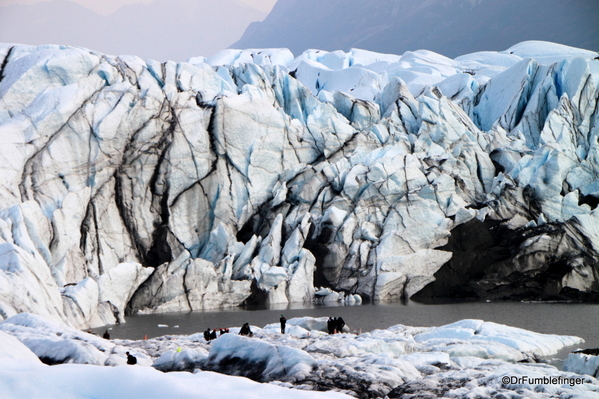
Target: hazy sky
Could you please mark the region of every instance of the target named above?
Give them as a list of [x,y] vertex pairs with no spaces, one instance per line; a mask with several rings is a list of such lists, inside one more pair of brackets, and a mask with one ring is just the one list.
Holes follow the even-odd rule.
[[[109,14],[117,9],[121,6],[134,3],[139,3],[148,4],[153,0],[70,0],[88,8],[98,13],[105,15]],[[238,0],[264,12],[270,12],[277,0]],[[44,1],[51,1],[49,0],[0,0],[0,6],[4,6],[14,4],[35,4]]]
[[183,61],[196,56],[210,56],[228,47],[239,40],[250,23],[263,20],[273,7],[277,0],[65,0],[0,0],[0,42],[36,45],[55,44],[78,46],[112,55],[133,54],[146,59]]

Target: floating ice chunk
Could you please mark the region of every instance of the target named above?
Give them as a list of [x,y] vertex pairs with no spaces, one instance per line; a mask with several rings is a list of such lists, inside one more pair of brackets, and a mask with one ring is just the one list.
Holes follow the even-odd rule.
[[362,297],[358,294],[353,294],[355,295],[351,295],[348,297],[353,297],[354,300],[356,305],[358,305],[362,304]]

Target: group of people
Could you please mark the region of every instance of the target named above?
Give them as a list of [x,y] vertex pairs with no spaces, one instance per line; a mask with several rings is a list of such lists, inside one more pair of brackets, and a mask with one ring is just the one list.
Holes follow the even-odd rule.
[[[327,324],[329,334],[340,333],[345,325],[345,323],[342,317],[329,317]],[[204,337],[207,342],[217,339],[217,329],[213,330],[209,327],[204,333]],[[248,323],[244,323],[239,332],[239,335],[253,337],[253,333]],[[280,321],[281,334],[285,334],[286,323],[287,321],[284,315],[282,313],[279,321]],[[137,358],[126,351],[127,359],[127,364],[133,365],[137,363]],[[220,328],[218,330],[221,336],[226,333],[230,333],[228,328]],[[107,329],[102,337],[106,339],[110,339],[110,335]]]
[[[211,330],[210,328],[206,328],[208,329],[204,332],[204,337],[207,342],[209,342],[212,340],[217,339],[217,330]],[[230,333],[228,328],[220,328],[219,331],[219,336],[221,336],[226,333]]]
[[[249,323],[245,322],[242,326],[239,332],[239,335],[253,337],[253,333],[250,327]],[[207,342],[209,342],[212,340],[217,339],[217,334],[216,330],[211,330],[209,327],[204,333],[204,337]],[[281,327],[281,333],[284,334],[285,330],[286,318],[282,314],[280,319]],[[226,333],[230,333],[228,328],[220,328],[220,336]]]
[[[212,330],[209,327],[204,333],[204,337],[207,342],[217,339],[217,330]],[[244,323],[240,330],[239,335],[249,336],[253,336],[253,332],[252,332],[248,323]],[[219,336],[230,332],[229,328],[219,328]]]
[[[343,327],[345,326],[345,322],[342,317],[329,317],[327,322],[327,326],[329,334],[333,334],[342,332]],[[248,336],[252,337],[253,333],[250,328],[249,323],[244,323],[239,332],[239,335]],[[211,332],[209,327],[204,333],[205,341],[210,341],[217,338],[216,333],[216,329]],[[286,324],[287,320],[283,314],[281,314],[280,320],[280,328],[281,334],[285,334],[286,328]],[[223,329],[220,329],[220,335],[230,331],[225,328],[223,333]]]
[[329,334],[334,334],[342,332],[342,330],[345,325],[345,323],[342,317],[333,317],[332,319],[330,316],[327,322],[327,327]]
[[[133,365],[137,364],[137,358],[131,354],[127,350],[126,354],[127,358],[127,364],[129,365]],[[107,340],[110,340],[110,334],[107,329],[102,335],[102,339],[103,338]],[[94,334],[90,328],[86,331],[91,334]]]

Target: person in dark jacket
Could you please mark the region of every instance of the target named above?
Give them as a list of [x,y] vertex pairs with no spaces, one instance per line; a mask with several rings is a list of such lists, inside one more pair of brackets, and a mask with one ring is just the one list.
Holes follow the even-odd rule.
[[252,337],[253,335],[253,334],[248,323],[244,323],[239,333],[239,335],[249,336]]
[[217,339],[217,334],[216,330],[212,330],[212,331],[210,335],[210,340],[214,340]]
[[345,325],[345,323],[342,317],[338,317],[337,320],[337,328],[336,328],[338,333],[341,333],[343,328]]
[[286,319],[284,315],[282,313],[281,316],[280,321],[281,329],[281,333],[284,334],[285,332]]
[[109,330],[105,330],[104,335],[103,333],[103,338],[108,340],[110,339],[110,335],[108,331]]
[[207,342],[208,342],[212,339],[211,336],[211,330],[212,329],[208,328],[207,329],[204,333],[204,337]]
[[328,333],[330,334],[334,334],[335,326],[335,322],[333,318],[329,317],[328,322],[327,320],[327,325]]
[[135,356],[132,355],[128,352],[126,352],[127,358],[127,364],[129,365],[133,365],[137,364],[137,360]]

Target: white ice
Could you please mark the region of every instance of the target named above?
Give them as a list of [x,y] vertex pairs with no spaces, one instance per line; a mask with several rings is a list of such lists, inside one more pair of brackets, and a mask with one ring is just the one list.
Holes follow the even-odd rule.
[[[262,328],[253,325],[254,337],[237,336],[238,327],[210,342],[204,341],[203,334],[166,336],[139,341],[121,340],[109,341],[43,320],[38,316],[23,314],[0,324],[0,391],[5,399],[20,399],[26,397],[63,398],[93,397],[99,399],[127,397],[162,398],[222,397],[265,398],[349,398],[349,392],[382,398],[394,388],[402,386],[426,392],[431,389],[444,390],[444,397],[454,398],[469,397],[490,398],[501,391],[507,398],[516,395],[539,399],[557,397],[584,399],[599,396],[599,383],[584,370],[561,371],[550,365],[536,362],[541,354],[551,355],[564,347],[582,342],[581,338],[543,334],[480,320],[465,320],[439,327],[414,327],[399,325],[358,335],[346,333],[330,335],[318,330],[327,321],[306,317],[288,320],[289,333],[281,334],[276,323]],[[64,343],[73,344],[74,351],[64,364],[49,366],[41,363],[34,354],[60,352]],[[84,343],[119,354],[120,362],[108,362],[105,366],[94,364],[85,347],[74,343]],[[503,377],[550,378],[566,379],[566,383],[554,384],[524,380],[502,381]],[[143,361],[134,366],[124,365],[124,351],[129,351]],[[315,383],[339,392],[315,392]],[[259,383],[236,375],[247,375],[263,382]],[[39,337],[32,345],[32,333]]]

